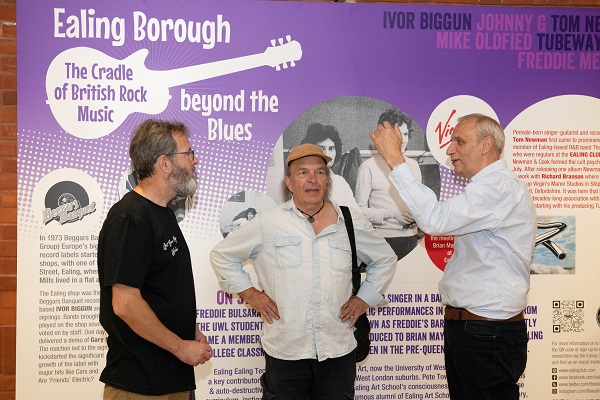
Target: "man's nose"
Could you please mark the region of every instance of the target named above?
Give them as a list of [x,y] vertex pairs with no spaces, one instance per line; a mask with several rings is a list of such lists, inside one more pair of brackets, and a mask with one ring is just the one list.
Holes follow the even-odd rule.
[[451,142],[446,151],[446,155],[450,155],[454,153],[455,151],[454,147],[452,143],[453,142]]

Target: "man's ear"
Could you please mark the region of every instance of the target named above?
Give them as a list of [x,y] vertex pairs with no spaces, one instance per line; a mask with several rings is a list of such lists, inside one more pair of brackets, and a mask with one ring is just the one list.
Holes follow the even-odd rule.
[[494,149],[494,140],[492,136],[487,136],[482,139],[482,155],[487,154]]
[[156,163],[157,168],[164,173],[168,173],[170,170],[171,166],[170,161],[168,157],[164,155],[160,155]]
[[293,193],[292,191],[290,178],[286,175],[284,175],[284,181],[288,190]]

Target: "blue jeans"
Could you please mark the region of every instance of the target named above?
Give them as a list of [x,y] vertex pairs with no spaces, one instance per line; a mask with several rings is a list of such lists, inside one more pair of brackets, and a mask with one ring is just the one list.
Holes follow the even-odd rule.
[[265,372],[260,379],[263,390],[262,400],[341,400],[354,399],[354,385],[356,374],[356,359],[355,350],[347,355],[341,357],[325,360],[321,362],[315,359],[307,359],[290,361],[277,359],[265,354]]
[[517,400],[519,396],[519,388],[517,382],[525,369],[527,358],[527,345],[528,339],[525,321],[511,322],[468,321],[462,320],[444,320],[444,329],[445,361],[447,378],[450,396],[451,400]]

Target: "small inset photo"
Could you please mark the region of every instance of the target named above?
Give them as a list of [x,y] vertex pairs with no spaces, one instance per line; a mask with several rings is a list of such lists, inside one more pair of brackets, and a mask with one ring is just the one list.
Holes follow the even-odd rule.
[[534,252],[531,265],[531,274],[574,274],[576,254],[575,248],[576,242],[576,220],[575,216],[538,216],[537,233]]
[[234,231],[244,224],[250,221],[259,213],[268,210],[276,205],[275,201],[265,194],[254,191],[243,191],[231,196],[224,204],[220,215],[219,224],[221,232],[224,238],[230,233]]

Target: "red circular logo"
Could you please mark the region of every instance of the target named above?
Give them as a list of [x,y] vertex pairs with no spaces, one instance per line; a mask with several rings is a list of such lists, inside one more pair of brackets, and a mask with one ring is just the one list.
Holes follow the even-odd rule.
[[425,247],[432,262],[443,272],[447,263],[453,254],[454,246],[454,236],[433,236],[426,234],[425,237]]

